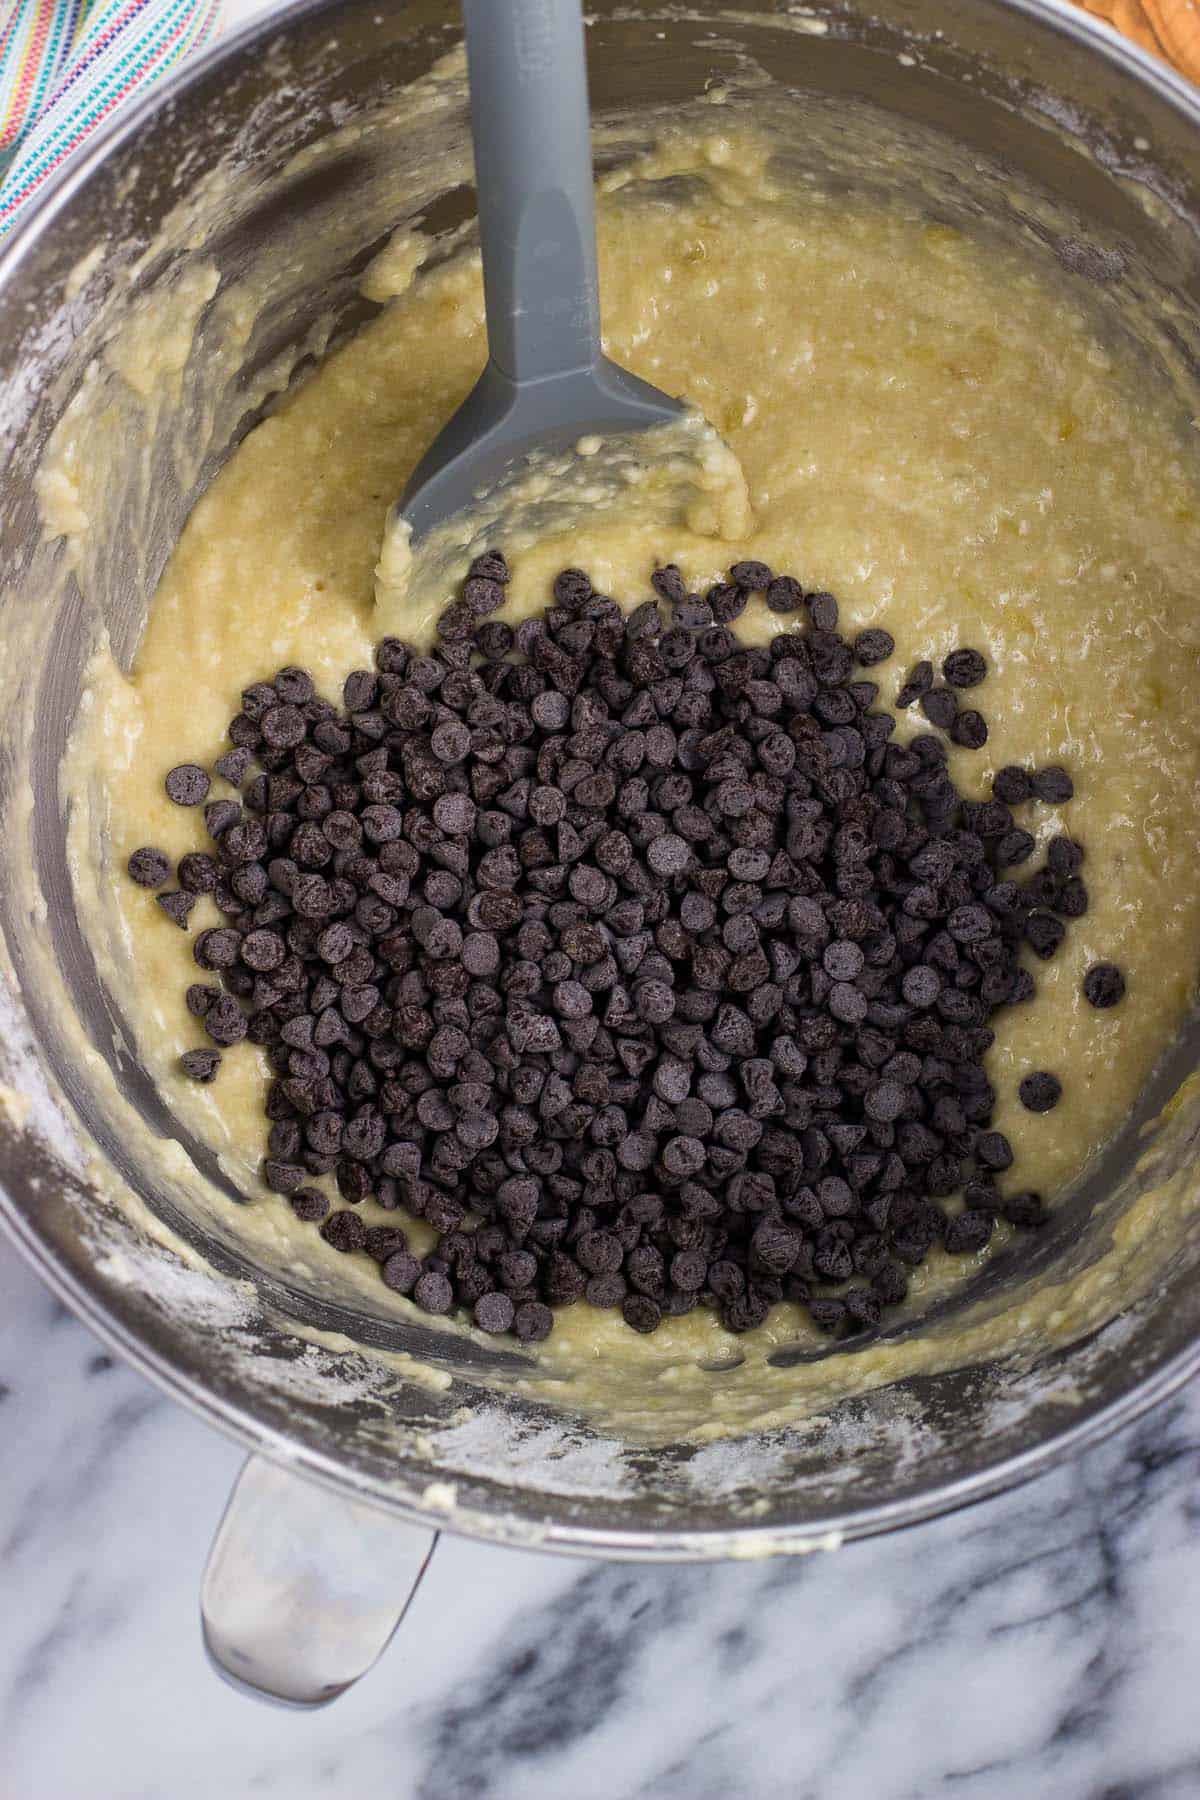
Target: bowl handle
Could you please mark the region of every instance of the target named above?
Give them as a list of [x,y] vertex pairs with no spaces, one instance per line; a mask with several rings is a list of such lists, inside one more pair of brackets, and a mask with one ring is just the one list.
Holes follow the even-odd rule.
[[297,1707],[317,1707],[334,1700],[373,1666],[402,1620],[427,1568],[438,1534],[301,1479],[253,1454],[240,1472],[211,1548],[200,1595],[204,1642],[211,1661],[232,1684],[253,1696]]

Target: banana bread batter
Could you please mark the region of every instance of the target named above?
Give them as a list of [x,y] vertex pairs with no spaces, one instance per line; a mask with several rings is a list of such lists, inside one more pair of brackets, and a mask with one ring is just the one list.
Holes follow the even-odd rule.
[[[509,618],[545,605],[553,575],[568,561],[631,604],[647,596],[651,568],[671,559],[700,587],[739,557],[756,557],[838,595],[845,632],[884,625],[898,649],[878,675],[887,707],[911,663],[971,643],[987,655],[989,743],[982,751],[949,750],[955,782],[982,798],[1002,764],[1065,764],[1075,776],[1075,800],[1022,819],[1042,842],[1063,830],[1089,847],[1090,908],[1053,962],[1036,965],[1037,999],[1002,1014],[988,1072],[1000,1096],[994,1122],[1016,1149],[1015,1185],[1063,1195],[1120,1125],[1191,1004],[1200,934],[1200,724],[1192,698],[1200,631],[1192,591],[1200,556],[1200,465],[1167,396],[1156,402],[1146,370],[1102,334],[1081,291],[1058,272],[909,213],[789,189],[754,136],[731,132],[679,139],[604,182],[599,239],[606,347],[614,358],[701,408],[742,461],[755,521],[748,535],[729,541],[630,505],[581,518],[570,534],[516,549]],[[421,240],[408,238],[371,270],[373,296],[398,288],[385,312],[333,355],[246,439],[196,510],[164,575],[131,676],[103,652],[94,660],[66,773],[79,901],[105,972],[135,1025],[138,1052],[184,1122],[213,1145],[261,1214],[273,1255],[311,1266],[336,1254],[259,1184],[266,1058],[247,1042],[227,1052],[216,1085],[202,1089],[179,1076],[177,1054],[202,1039],[184,1004],[194,934],[219,918],[203,899],[183,934],[122,873],[133,848],[156,843],[175,858],[202,845],[198,817],[168,801],[161,780],[175,762],[216,758],[242,688],[292,662],[308,667],[332,699],[384,630],[428,640],[436,606],[389,593],[386,618],[374,606],[374,574],[388,509],[427,443],[473,383],[484,354],[479,258],[467,252],[420,274]],[[577,1305],[561,1312],[542,1361],[640,1359],[656,1366],[747,1349],[701,1309],[641,1340],[614,1315]],[[1102,1014],[1082,1002],[1081,976],[1098,959],[1120,964],[1129,985],[1123,1005]],[[934,1254],[915,1274],[910,1307],[971,1276],[973,1261]],[[1016,1084],[1031,1070],[1052,1070],[1064,1084],[1061,1104],[1043,1117],[1022,1110]],[[756,1335],[762,1348],[804,1341],[810,1330],[793,1308],[779,1305]],[[765,642],[781,625],[757,601],[737,624],[744,639]],[[361,1256],[363,1290],[377,1309],[405,1306]],[[926,724],[901,713],[900,738]],[[365,1204],[368,1223],[397,1218]]]

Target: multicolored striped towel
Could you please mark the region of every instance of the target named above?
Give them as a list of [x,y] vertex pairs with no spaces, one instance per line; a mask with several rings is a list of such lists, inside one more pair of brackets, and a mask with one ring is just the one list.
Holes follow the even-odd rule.
[[11,230],[40,189],[76,148],[130,96],[142,90],[216,35],[221,0],[0,0],[0,239]]

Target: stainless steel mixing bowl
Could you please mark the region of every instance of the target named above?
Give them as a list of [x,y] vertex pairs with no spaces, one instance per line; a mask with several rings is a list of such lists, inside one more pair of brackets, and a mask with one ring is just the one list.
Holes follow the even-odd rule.
[[[651,1450],[513,1391],[521,1363],[259,1263],[239,1234],[240,1206],[211,1154],[188,1138],[140,1070],[120,995],[103,991],[73,910],[57,775],[95,612],[128,657],[155,581],[197,495],[305,351],[374,312],[358,293],[360,272],[402,217],[451,234],[472,212],[461,92],[450,82],[418,129],[398,126],[388,104],[453,44],[450,4],[310,0],[221,45],[120,120],[61,179],[0,254],[0,524],[4,577],[0,616],[0,925],[0,1215],[41,1274],[68,1305],[141,1371],[255,1452],[216,1547],[205,1594],[211,1647],[250,1683],[303,1702],[328,1697],[361,1671],[386,1638],[439,1525],[492,1540],[595,1555],[694,1558],[804,1551],[932,1516],[1033,1475],[1161,1398],[1200,1360],[1196,1234],[1178,1233],[1113,1324],[1024,1366],[955,1368],[845,1400],[814,1428],[752,1432],[727,1450],[681,1442]],[[715,80],[749,89],[765,74],[821,127],[808,154],[829,178],[923,192],[935,217],[1024,235],[1145,325],[1144,338],[1184,392],[1194,387],[1200,298],[1200,102],[1182,79],[1054,0],[882,0],[802,9],[779,0],[631,7],[593,0],[589,42],[596,113],[613,122],[602,154],[614,157]],[[1190,1166],[1198,1123],[1186,1094],[1154,1136],[1151,1173],[1133,1120],[1096,1179],[1019,1262],[999,1257],[975,1301],[1007,1308],[1039,1274],[1094,1268],[1140,1189]],[[152,432],[119,429],[131,395],[104,361],[105,342],[200,258],[220,272],[172,397],[159,401]],[[61,539],[43,537],[35,482],[48,439],[69,405],[92,406],[102,390],[118,423],[84,476],[96,510],[75,568]],[[221,295],[266,269],[271,275],[236,362],[223,362]],[[905,153],[877,165],[858,155],[864,104],[879,109]],[[444,1373],[441,1390],[371,1357],[404,1351]],[[133,1121],[179,1143],[168,1173]],[[1171,1092],[1189,1065],[1182,1047],[1157,1096]],[[797,1378],[779,1355],[778,1393]]]

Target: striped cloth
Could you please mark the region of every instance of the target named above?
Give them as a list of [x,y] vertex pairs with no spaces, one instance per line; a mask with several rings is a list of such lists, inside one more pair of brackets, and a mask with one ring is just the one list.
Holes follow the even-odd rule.
[[0,0],[0,238],[10,231],[54,172],[114,110],[216,35],[221,0]]

